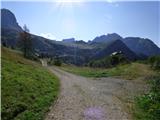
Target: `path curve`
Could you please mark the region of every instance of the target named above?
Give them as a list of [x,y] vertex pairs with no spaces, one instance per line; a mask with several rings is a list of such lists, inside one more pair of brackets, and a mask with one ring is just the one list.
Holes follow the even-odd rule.
[[[66,72],[55,67],[48,67],[49,70],[59,77],[61,84],[61,91],[58,99],[56,103],[52,106],[51,106],[50,110],[45,119],[46,120],[130,120],[131,116],[126,106],[125,100],[130,99],[133,99],[134,96],[141,91],[142,91],[147,88],[143,83],[138,83],[134,81],[125,80],[112,78],[105,78],[95,79],[87,78],[79,76]],[[128,98],[123,101],[123,97]]]

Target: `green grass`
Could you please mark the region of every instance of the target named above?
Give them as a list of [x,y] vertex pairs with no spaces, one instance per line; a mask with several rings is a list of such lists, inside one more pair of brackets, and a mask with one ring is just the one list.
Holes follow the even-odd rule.
[[149,66],[144,64],[138,63],[132,63],[130,64],[120,65],[116,67],[107,69],[94,68],[84,67],[68,66],[70,65],[62,65],[64,66],[60,68],[66,71],[79,75],[87,77],[114,77],[112,76],[126,79],[132,79],[143,78],[147,78],[155,74],[156,73],[152,70],[151,70]]
[[103,69],[100,69],[96,68],[98,69],[94,69],[87,67],[79,67],[75,66],[63,65],[64,66],[60,67],[62,69],[68,72],[69,72],[79,75],[87,77],[105,77],[109,75],[105,74],[103,73],[105,73]]
[[160,76],[158,72],[156,77],[155,75],[151,80],[151,87],[150,91],[146,94],[143,95],[136,98],[135,103],[134,116],[136,120],[160,120]]
[[17,120],[41,120],[44,118],[45,114],[48,110],[49,106],[57,99],[57,96],[59,92],[59,79],[47,70],[43,68],[38,64],[32,61],[24,59],[20,54],[10,50],[6,48],[2,48],[2,62],[1,60],[2,68],[2,78],[1,85],[2,85],[1,89],[2,93],[1,108],[1,112],[2,120],[12,120],[10,119]]

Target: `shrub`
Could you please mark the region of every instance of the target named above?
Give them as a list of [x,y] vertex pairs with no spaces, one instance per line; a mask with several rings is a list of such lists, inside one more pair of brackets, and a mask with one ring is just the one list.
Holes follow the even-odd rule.
[[139,108],[141,112],[137,115],[137,114],[136,112],[137,118],[141,119],[152,120],[160,120],[160,76],[156,76],[155,78],[154,76],[154,80],[151,83],[151,89],[149,93],[142,96],[138,98],[137,99],[136,106],[137,104],[138,110]]
[[94,60],[90,61],[88,65],[91,67],[108,68],[115,66],[118,66],[116,65],[121,64],[128,63],[128,61],[124,55],[122,54],[116,54],[118,55],[107,56],[106,58],[99,60]]
[[59,66],[63,65],[62,64],[62,63],[60,59],[55,59],[54,61],[54,65]]
[[51,58],[48,62],[48,64],[52,65],[61,66],[62,65],[62,61],[57,57],[55,58]]
[[160,70],[160,56],[153,56],[148,59],[148,63],[150,64],[153,69],[155,69]]

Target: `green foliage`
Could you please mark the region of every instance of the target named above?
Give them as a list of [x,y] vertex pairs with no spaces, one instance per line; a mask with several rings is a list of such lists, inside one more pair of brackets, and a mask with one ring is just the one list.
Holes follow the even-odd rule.
[[55,59],[54,61],[54,65],[59,66],[61,66],[62,63],[60,59]]
[[80,67],[65,65],[62,67],[61,68],[66,71],[79,75],[81,75],[87,77],[105,77],[114,76],[127,79],[135,79],[140,78],[144,79],[148,78],[153,75],[155,74],[153,70],[151,70],[149,66],[144,64],[136,63],[132,63],[130,64],[124,64],[116,66],[116,67],[104,69],[100,68],[81,67]]
[[59,83],[58,79],[54,75],[43,68],[38,64],[32,61],[24,59],[20,54],[16,53],[11,50],[4,48],[2,48],[2,82],[1,80],[2,88],[2,99],[1,114],[2,120],[12,120],[10,119],[19,120],[41,120],[44,118],[45,114],[48,110],[49,106],[57,99],[57,96],[59,88]]
[[154,57],[150,57],[148,60],[149,65],[150,64],[153,69],[155,69],[160,70],[160,56],[152,56]]
[[90,64],[87,64],[91,67],[98,68],[96,67],[101,68],[108,68],[113,67],[120,64],[128,63],[129,62],[125,57],[123,54],[115,54],[117,55],[112,55],[100,60],[94,60],[88,63]]
[[155,76],[157,77],[154,77],[151,83],[151,89],[149,93],[139,97],[136,100],[136,109],[137,111],[135,113],[136,118],[138,119],[153,120],[159,120],[160,118],[160,76]]
[[51,58],[48,63],[48,64],[52,65],[61,66],[62,65],[62,61],[57,57],[55,58]]

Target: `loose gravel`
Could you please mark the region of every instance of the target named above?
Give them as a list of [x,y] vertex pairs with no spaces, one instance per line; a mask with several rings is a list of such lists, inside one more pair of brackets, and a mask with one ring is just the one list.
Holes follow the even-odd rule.
[[141,93],[146,90],[147,90],[147,87],[143,82],[119,79],[111,78],[97,78],[99,79],[91,78],[87,78],[79,76],[63,71],[56,67],[48,67],[49,70],[59,77],[61,84],[61,89],[59,97],[56,103],[53,104],[50,108],[50,110],[46,116],[45,120],[131,120],[132,118],[129,108],[130,103],[132,103],[135,96]]

